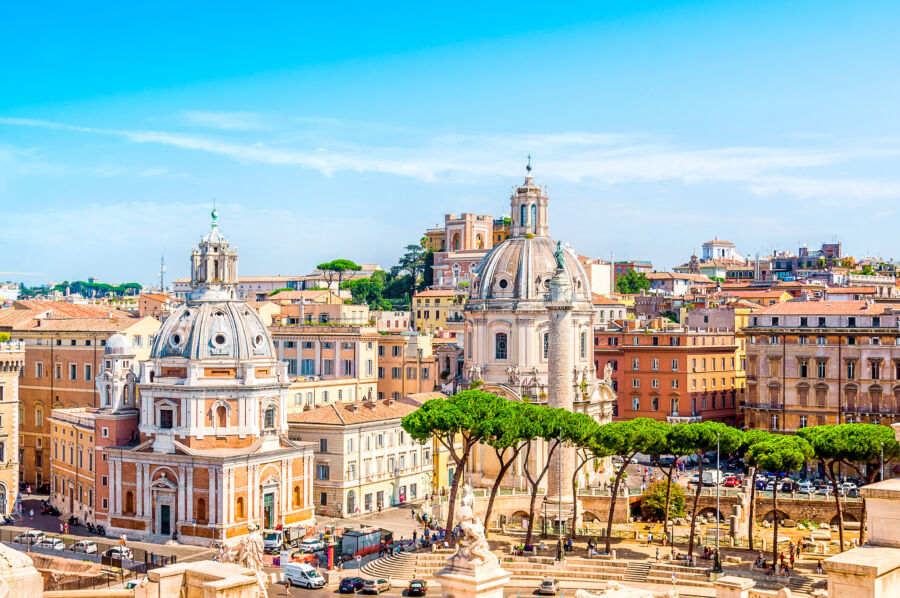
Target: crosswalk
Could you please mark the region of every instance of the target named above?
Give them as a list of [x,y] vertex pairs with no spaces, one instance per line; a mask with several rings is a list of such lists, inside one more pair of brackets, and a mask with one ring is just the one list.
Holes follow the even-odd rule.
[[283,571],[275,571],[267,573],[269,580],[269,585],[279,584],[283,583],[284,575]]

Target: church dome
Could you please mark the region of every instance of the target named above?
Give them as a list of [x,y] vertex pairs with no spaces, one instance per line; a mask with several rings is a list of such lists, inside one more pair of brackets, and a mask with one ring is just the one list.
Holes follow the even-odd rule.
[[192,301],[181,306],[165,320],[154,341],[151,352],[151,358],[176,357],[192,359],[204,359],[229,358],[233,359],[272,358],[274,354],[272,339],[261,318],[250,306],[243,302],[232,301]]
[[[554,254],[557,243],[547,236],[530,237],[526,236],[509,237],[509,238],[492,249],[484,258],[477,268],[477,275],[470,292],[470,300],[486,300],[495,299],[543,301],[550,290],[550,281],[556,269],[556,260]],[[564,269],[569,278],[575,300],[589,301],[591,292],[585,271],[574,255],[569,251],[564,251]]]
[[127,337],[120,333],[113,333],[106,342],[104,353],[107,355],[134,355],[133,349],[131,344]]

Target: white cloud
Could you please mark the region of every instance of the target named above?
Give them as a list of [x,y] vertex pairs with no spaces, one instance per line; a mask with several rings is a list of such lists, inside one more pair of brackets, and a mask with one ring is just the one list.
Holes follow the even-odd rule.
[[[900,181],[837,177],[833,174],[855,160],[891,157],[900,152],[893,140],[871,140],[867,143],[802,147],[749,147],[741,146],[701,149],[681,147],[672,140],[637,134],[566,132],[543,134],[475,135],[410,133],[397,135],[406,143],[389,145],[320,138],[307,132],[299,136],[281,131],[275,139],[237,140],[228,138],[228,131],[247,131],[262,122],[262,116],[250,113],[187,112],[189,119],[221,130],[217,137],[164,131],[101,129],[30,119],[0,118],[0,124],[35,127],[120,137],[135,143],[160,145],[228,157],[239,162],[308,168],[330,176],[342,171],[383,173],[428,182],[472,182],[521,177],[525,153],[535,154],[536,171],[543,181],[619,184],[675,181],[689,185],[709,183],[731,183],[760,196],[783,193],[804,199],[842,196],[857,199],[880,199],[900,197]],[[292,144],[280,140],[294,137]]]
[[220,112],[198,111],[186,111],[181,115],[188,124],[209,128],[230,131],[254,131],[271,129],[271,125],[269,117],[263,114],[247,112]]

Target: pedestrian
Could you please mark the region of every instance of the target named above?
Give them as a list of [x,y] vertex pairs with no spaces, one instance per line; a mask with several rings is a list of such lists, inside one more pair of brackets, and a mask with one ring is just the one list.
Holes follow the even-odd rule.
[[69,524],[67,523],[65,523],[64,528],[64,533],[67,534],[69,533]]
[[822,575],[823,573],[823,569],[822,564],[820,559],[817,563],[817,574]]
[[659,561],[660,555],[659,547],[656,548],[656,553],[655,557],[657,562]]
[[34,511],[32,507],[30,510],[29,508],[29,519],[32,520],[33,520],[34,515]]
[[417,537],[417,530],[414,530],[413,533],[413,544],[415,544]]
[[648,534],[648,545],[652,545],[653,539],[653,533],[651,530]]
[[60,522],[59,527],[59,532],[61,535],[64,531],[64,526],[62,522]]

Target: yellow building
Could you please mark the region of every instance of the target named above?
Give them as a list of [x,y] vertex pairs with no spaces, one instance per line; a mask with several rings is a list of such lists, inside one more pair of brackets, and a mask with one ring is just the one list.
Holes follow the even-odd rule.
[[[455,463],[450,456],[449,450],[435,438],[431,440],[433,463],[433,482],[432,487],[435,493],[441,493],[442,489],[450,489],[455,471]],[[414,402],[420,406],[430,399],[443,399],[448,398],[443,393],[437,392],[408,393],[405,398]],[[459,437],[455,447],[460,453],[462,449],[462,438]]]
[[16,502],[19,487],[18,472],[18,378],[25,361],[24,345],[17,343],[3,343],[0,347],[0,515],[9,515]]
[[463,322],[462,310],[465,303],[466,292],[448,289],[446,290],[427,290],[414,294],[412,302],[413,324],[416,331],[430,333],[440,329],[445,329],[454,323]]

